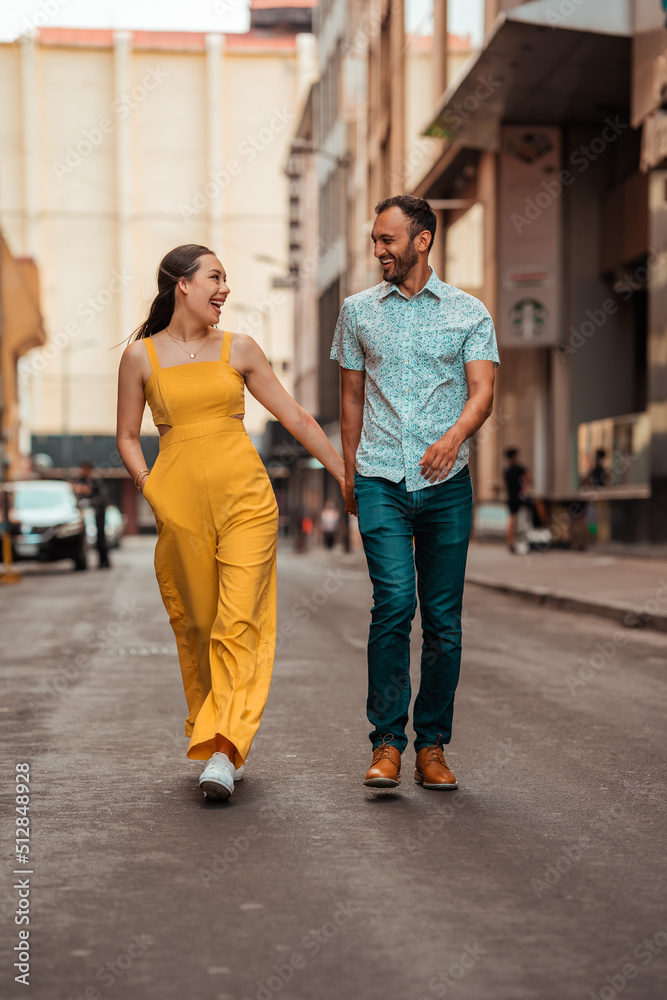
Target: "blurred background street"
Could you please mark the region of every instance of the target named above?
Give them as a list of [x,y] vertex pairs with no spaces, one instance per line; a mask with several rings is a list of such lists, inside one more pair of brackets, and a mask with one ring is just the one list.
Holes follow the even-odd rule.
[[[33,972],[30,991],[35,998],[157,997],[430,1000],[434,997],[505,1000],[659,1000],[667,950],[661,839],[664,822],[664,679],[667,643],[667,17],[663,0],[166,0],[15,0],[0,11],[0,600],[3,760],[13,790],[15,763],[30,761],[34,792]],[[223,809],[200,801],[198,764],[185,759],[184,708],[175,646],[153,573],[154,516],[122,465],[115,441],[117,372],[121,352],[153,299],[157,261],[172,247],[189,242],[209,245],[225,264],[231,291],[219,326],[254,336],[282,382],[340,450],[339,371],[328,352],[343,299],[381,280],[369,235],[377,201],[400,192],[427,198],[439,220],[430,262],[440,278],[481,299],[493,317],[501,356],[492,415],[470,444],[475,503],[464,617],[464,659],[450,759],[462,787],[455,800],[423,792],[412,780],[409,750],[400,792],[374,796],[360,785],[368,762],[365,648],[371,596],[356,520],[345,515],[336,481],[248,393],[245,423],[272,481],[280,511],[278,646],[274,686],[243,783]],[[8,862],[0,878],[0,924],[12,943],[1,952],[0,1000],[23,996],[12,971],[16,895]],[[140,441],[149,467],[158,454],[158,434],[146,409]],[[513,527],[507,499],[517,464],[524,502]]]

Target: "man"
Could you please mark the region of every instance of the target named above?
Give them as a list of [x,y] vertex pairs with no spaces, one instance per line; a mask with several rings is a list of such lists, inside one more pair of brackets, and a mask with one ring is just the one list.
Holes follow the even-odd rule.
[[105,513],[108,500],[107,488],[102,477],[95,470],[92,460],[85,459],[80,462],[80,474],[73,484],[73,488],[79,499],[94,510],[96,522],[96,544],[99,560],[98,568],[103,569],[110,568],[110,564],[105,532]]
[[372,238],[384,281],[344,300],[330,355],[340,364],[342,404],[341,425],[346,474],[346,511],[356,513],[373,587],[374,603],[368,643],[369,684],[367,714],[372,726],[373,759],[364,783],[372,787],[395,787],[400,783],[401,755],[407,744],[406,728],[410,698],[409,634],[416,607],[415,568],[419,593],[423,637],[420,686],[414,709],[416,764],[414,778],[427,789],[455,789],[458,783],[445,762],[442,746],[451,740],[454,697],[460,671],[462,594],[471,523],[472,493],[468,467],[468,440],[491,414],[495,365],[499,363],[493,323],[481,301],[439,280],[427,260],[436,230],[436,216],[426,201],[406,195],[389,198],[377,205]]
[[595,464],[591,470],[590,475],[590,485],[597,488],[605,487],[611,483],[611,476],[609,472],[605,467],[604,462],[606,458],[606,451],[603,447],[595,450]]
[[334,546],[339,526],[339,521],[340,517],[338,508],[336,504],[333,500],[329,499],[325,503],[320,515],[320,522],[324,544],[327,549],[331,550]]
[[508,463],[503,474],[507,492],[507,500],[510,513],[506,530],[506,542],[510,552],[514,553],[514,546],[516,522],[518,513],[521,506],[526,507],[531,513],[534,528],[540,527],[547,524],[548,519],[543,501],[526,495],[524,489],[532,483],[530,474],[526,467],[519,463],[518,456],[518,449],[510,448],[505,451],[505,456]]

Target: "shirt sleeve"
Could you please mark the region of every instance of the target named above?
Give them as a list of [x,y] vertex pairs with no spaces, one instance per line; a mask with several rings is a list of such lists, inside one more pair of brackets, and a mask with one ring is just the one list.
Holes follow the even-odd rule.
[[494,362],[494,367],[498,367],[500,362],[493,320],[487,310],[482,305],[482,314],[480,319],[471,329],[464,342],[463,349],[463,358],[464,364],[477,360],[490,360]]
[[356,370],[365,370],[365,356],[357,335],[356,320],[354,309],[348,301],[344,301],[335,329],[330,355],[330,359],[338,361],[341,368]]

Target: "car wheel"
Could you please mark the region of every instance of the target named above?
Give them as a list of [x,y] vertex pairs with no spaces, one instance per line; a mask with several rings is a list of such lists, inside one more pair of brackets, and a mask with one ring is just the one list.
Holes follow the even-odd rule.
[[87,561],[85,551],[82,551],[77,554],[74,560],[74,567],[76,571],[84,571],[88,569]]

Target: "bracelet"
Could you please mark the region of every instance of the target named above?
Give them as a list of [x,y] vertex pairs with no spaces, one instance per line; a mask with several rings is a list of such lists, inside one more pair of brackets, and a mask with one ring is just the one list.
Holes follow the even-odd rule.
[[144,476],[140,484],[136,487],[139,492],[143,494],[143,487],[145,483],[146,478],[148,478],[150,474],[144,474]]
[[135,487],[137,487],[138,489],[137,481],[139,477],[143,473],[148,473],[151,471],[147,469],[143,469],[145,470],[140,470],[140,472],[135,476],[134,481]]

